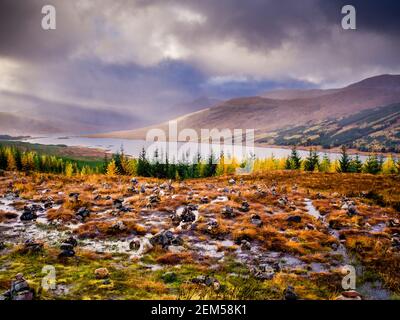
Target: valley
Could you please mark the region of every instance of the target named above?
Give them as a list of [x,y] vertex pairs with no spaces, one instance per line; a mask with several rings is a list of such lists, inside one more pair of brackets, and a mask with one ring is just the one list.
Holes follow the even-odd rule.
[[[388,299],[397,298],[400,292],[399,275],[400,224],[398,219],[399,187],[399,175],[389,175],[309,173],[292,171],[276,171],[264,174],[216,177],[179,182],[149,178],[110,177],[101,175],[67,177],[58,175],[32,173],[28,175],[4,172],[0,179],[0,229],[1,256],[0,291],[7,291],[11,280],[21,272],[38,299],[287,299],[295,295],[297,299]],[[347,292],[341,286],[343,267],[351,264],[357,271],[356,293]],[[44,266],[53,266],[56,272],[56,287],[46,291],[41,287]]]

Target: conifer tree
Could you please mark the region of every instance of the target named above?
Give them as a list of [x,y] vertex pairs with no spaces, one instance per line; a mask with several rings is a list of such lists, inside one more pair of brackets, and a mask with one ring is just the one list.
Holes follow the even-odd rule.
[[347,153],[346,147],[344,146],[342,146],[341,156],[339,160],[338,172],[345,173],[349,172],[350,171],[351,159]]
[[381,170],[379,161],[377,156],[375,155],[370,155],[365,162],[363,167],[363,171],[366,173],[374,174],[378,174],[380,171]]

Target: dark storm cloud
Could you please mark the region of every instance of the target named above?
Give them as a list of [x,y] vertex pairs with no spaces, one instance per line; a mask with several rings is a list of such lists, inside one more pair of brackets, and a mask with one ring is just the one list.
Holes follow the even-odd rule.
[[[79,23],[82,23],[77,12],[69,5],[68,1],[50,0],[1,0],[0,5],[0,56],[7,56],[18,59],[39,61],[37,60],[47,61],[65,56],[79,44],[84,39],[83,34],[79,32]],[[43,16],[41,10],[44,5],[54,5],[60,9],[57,15],[57,29],[50,32],[42,30],[41,23]]]
[[369,1],[361,0],[340,0],[328,1],[320,0],[320,6],[323,12],[329,19],[332,24],[336,21],[343,5],[351,4],[356,8],[358,29],[364,31],[379,33],[386,36],[395,36],[399,42],[400,20],[400,1],[392,0]]
[[[162,112],[163,108],[175,105],[203,96],[223,98],[245,95],[255,95],[268,89],[297,87],[301,88],[343,85],[380,73],[400,73],[400,1],[336,0],[201,0],[115,0],[111,1],[83,0],[0,0],[0,90],[8,90],[40,96],[50,101],[54,100],[91,108],[112,108],[134,112],[144,121],[167,119],[169,115]],[[53,4],[57,10],[57,30],[48,32],[41,29],[41,7],[46,4]],[[346,31],[341,28],[341,7],[352,3],[357,9],[357,30]],[[0,101],[0,111],[8,107]]]

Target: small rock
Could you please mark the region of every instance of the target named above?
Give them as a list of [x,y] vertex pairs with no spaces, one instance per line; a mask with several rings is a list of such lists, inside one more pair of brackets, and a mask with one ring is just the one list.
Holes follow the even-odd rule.
[[222,214],[226,217],[231,218],[235,216],[233,208],[229,206],[225,206],[222,211]]
[[284,290],[283,295],[284,293],[284,299],[287,300],[297,300],[298,298],[297,294],[295,292],[293,287],[291,286],[286,286],[288,287]]
[[81,207],[81,209],[80,207],[76,213],[76,215],[82,218],[83,219],[84,219],[90,215],[90,211],[85,207]]
[[33,220],[37,218],[37,216],[36,212],[35,212],[33,207],[29,207],[25,206],[24,209],[24,210],[20,218],[21,221],[28,221]]
[[202,197],[201,197],[200,201],[202,204],[206,204],[209,203],[209,198],[206,196]]
[[75,249],[73,248],[75,247],[71,244],[67,243],[63,243],[60,245],[60,249],[64,251],[67,251]]
[[241,249],[242,251],[246,251],[251,250],[251,243],[248,241],[243,239],[241,242]]
[[167,230],[168,231],[162,231],[153,236],[150,240],[151,245],[153,246],[158,245],[162,246],[162,248],[167,248],[171,245],[180,246],[184,243],[182,238],[178,236],[174,236],[174,235],[171,231]]
[[388,226],[391,227],[396,228],[400,226],[400,220],[398,219],[390,219],[388,222]]
[[300,223],[302,219],[301,216],[297,215],[293,215],[295,216],[291,216],[286,219],[287,222],[292,223],[290,222],[296,223]]
[[357,211],[355,206],[354,205],[350,205],[347,210],[347,214],[351,217],[357,214]]
[[63,241],[63,243],[66,243],[72,245],[74,247],[76,247],[78,244],[77,240],[72,236],[70,236],[70,237]]
[[307,230],[315,230],[315,226],[310,223],[307,223],[306,226]]
[[202,276],[196,276],[198,277],[191,279],[192,283],[201,284],[207,286],[212,286],[215,291],[218,291],[221,287],[221,286],[218,280],[212,277],[206,276],[200,275]]
[[6,247],[5,243],[1,241],[0,242],[0,251],[5,249]]
[[238,209],[243,212],[247,212],[251,209],[248,207],[250,207],[249,203],[247,201],[243,201],[241,207]]
[[75,256],[75,251],[73,250],[64,250],[57,256],[60,258],[66,258]]
[[131,250],[135,250],[135,251],[139,250],[141,243],[139,239],[136,239],[132,240],[129,244],[130,251]]
[[37,242],[31,239],[29,239],[25,241],[23,251],[27,253],[36,253],[41,252],[43,248],[43,244],[39,242]]
[[236,181],[232,178],[230,179],[229,179],[228,183],[231,185],[235,185],[236,183]]
[[258,227],[262,226],[263,224],[263,223],[260,216],[258,215],[252,215],[251,219],[251,223]]
[[78,202],[79,200],[79,198],[80,194],[78,193],[70,193],[69,196],[70,200],[74,202]]
[[7,300],[33,300],[34,298],[34,291],[29,285],[25,279],[24,280],[23,274],[20,273],[15,276],[15,280],[12,281],[10,290],[9,290],[3,294],[3,297]]

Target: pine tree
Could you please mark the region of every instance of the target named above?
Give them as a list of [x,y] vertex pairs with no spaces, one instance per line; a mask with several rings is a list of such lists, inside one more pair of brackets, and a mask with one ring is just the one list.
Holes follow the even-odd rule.
[[296,148],[297,147],[293,147],[290,155],[289,160],[286,165],[286,167],[289,167],[289,169],[296,170],[300,169],[302,164],[302,161]]
[[214,152],[211,152],[208,158],[207,163],[205,166],[205,177],[210,177],[215,175],[216,171],[216,166],[217,168],[216,161],[215,157],[213,153]]
[[339,160],[339,163],[338,172],[344,173],[349,172],[351,163],[351,158],[347,153],[346,147],[344,146],[342,146],[341,156]]
[[360,173],[362,172],[362,168],[363,164],[358,154],[356,154],[355,158],[351,160],[349,170],[349,172],[356,173]]
[[376,155],[370,155],[365,162],[363,167],[363,171],[366,173],[374,174],[378,174],[381,170],[378,158]]
[[311,149],[310,149],[308,157],[305,159],[304,164],[304,170],[307,171],[314,171],[318,168],[319,162],[319,158],[318,154],[315,150]]

